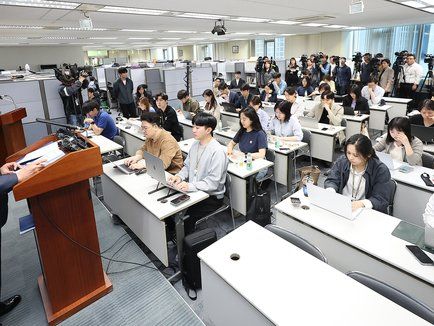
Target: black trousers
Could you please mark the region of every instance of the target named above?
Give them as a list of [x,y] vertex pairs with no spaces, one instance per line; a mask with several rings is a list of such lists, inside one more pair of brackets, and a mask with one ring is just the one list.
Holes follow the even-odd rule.
[[137,112],[136,107],[134,102],[128,104],[124,104],[120,103],[120,109],[122,113],[124,118],[133,118],[137,117]]
[[188,208],[186,213],[189,217],[184,221],[184,225],[185,235],[192,234],[195,230],[195,223],[201,218],[213,212],[222,206],[223,202],[223,198],[218,200],[215,196],[210,196],[210,197]]
[[399,87],[398,96],[398,97],[403,98],[412,99],[412,101],[408,103],[407,110],[408,112],[412,110],[411,109],[416,101],[415,102],[416,96],[416,91],[415,91],[412,89],[413,85],[412,83],[400,83]]

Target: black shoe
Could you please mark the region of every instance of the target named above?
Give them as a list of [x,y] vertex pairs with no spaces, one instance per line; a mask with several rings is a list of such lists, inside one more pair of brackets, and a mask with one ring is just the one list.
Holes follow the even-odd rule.
[[0,316],[2,316],[8,313],[12,310],[19,304],[21,300],[21,296],[20,295],[16,295],[0,303]]

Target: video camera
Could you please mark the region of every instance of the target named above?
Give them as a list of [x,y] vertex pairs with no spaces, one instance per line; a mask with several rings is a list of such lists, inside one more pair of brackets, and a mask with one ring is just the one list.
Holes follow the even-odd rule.
[[405,61],[405,57],[408,55],[408,51],[406,50],[402,50],[404,51],[396,52],[395,51],[395,55],[396,57],[395,62],[393,66],[399,66],[404,65]]
[[262,56],[259,56],[256,63],[255,70],[257,72],[262,72],[264,65],[264,61]]
[[426,54],[424,59],[424,63],[427,63],[428,65],[428,69],[429,71],[433,70],[434,66],[434,56],[430,54]]
[[361,64],[363,60],[363,56],[362,56],[361,52],[354,52],[356,53],[352,56],[352,60],[354,63],[354,71],[356,72],[360,72],[361,70]]
[[334,64],[339,65],[340,57],[341,56],[333,55],[335,56],[331,56],[330,59],[333,59]]
[[306,54],[302,54],[300,58],[299,62],[301,62],[302,66],[302,70],[305,70],[307,66],[307,64],[308,56]]
[[[62,84],[69,86],[76,82],[79,78],[81,76],[86,78],[92,75],[93,66],[88,66],[78,67],[77,64],[72,65],[68,64],[63,64],[61,68],[54,68],[55,76]],[[82,86],[83,89],[87,88],[88,82],[89,81],[85,80]]]

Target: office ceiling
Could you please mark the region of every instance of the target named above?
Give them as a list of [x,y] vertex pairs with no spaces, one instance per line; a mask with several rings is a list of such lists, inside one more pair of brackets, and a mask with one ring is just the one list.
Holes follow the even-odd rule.
[[[307,34],[340,30],[359,27],[368,28],[433,22],[434,14],[424,10],[434,7],[434,0],[424,0],[425,6],[419,10],[389,0],[364,0],[364,13],[349,15],[349,5],[353,0],[338,0],[299,2],[286,0],[281,2],[273,0],[221,0],[217,1],[189,0],[141,1],[109,0],[73,1],[68,3],[71,7],[78,6],[74,9],[59,9],[28,7],[29,3],[39,6],[61,6],[65,4],[44,0],[0,0],[0,46],[27,45],[79,45],[86,49],[140,49],[164,46],[211,43],[230,40],[265,38],[273,38],[281,35],[296,34]],[[184,18],[187,13],[197,13],[224,17],[225,23],[228,33],[224,37],[210,34],[216,19]],[[92,20],[94,30],[73,30],[60,28],[78,28],[80,19],[84,18],[84,10]],[[250,22],[235,20],[239,17],[264,19],[264,22]],[[108,6],[135,8],[129,13],[123,13],[121,8],[106,8]],[[139,14],[141,9],[160,10],[151,14]],[[320,23],[328,26],[302,26],[306,23]],[[290,21],[298,24],[286,24],[270,23],[278,21]],[[37,28],[17,28],[17,26],[32,26]],[[104,8],[113,12],[100,12]]]

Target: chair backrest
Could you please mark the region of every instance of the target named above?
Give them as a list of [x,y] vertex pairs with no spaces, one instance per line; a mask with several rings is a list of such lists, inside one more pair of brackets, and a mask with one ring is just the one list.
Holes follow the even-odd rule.
[[302,128],[303,136],[302,142],[307,143],[310,147],[311,133],[309,130]]
[[388,214],[392,216],[393,216],[393,211],[394,199],[397,187],[397,182],[393,179],[392,178],[389,182],[389,184],[391,191],[389,199],[389,204],[387,208]]
[[342,127],[346,127],[347,125],[347,121],[344,117],[343,119],[342,117],[341,124]]
[[362,284],[406,309],[429,322],[434,324],[434,311],[423,303],[415,299],[395,288],[383,282],[363,273],[359,272],[349,272],[347,275]]
[[273,162],[275,161],[275,154],[273,150],[269,149],[266,150],[266,154],[265,156],[266,160]]
[[116,137],[115,135],[113,141],[122,146],[125,147],[126,143],[125,139],[121,136],[120,135],[116,135]]
[[423,167],[429,168],[433,169],[434,167],[434,155],[429,154],[424,152],[423,154],[422,152],[422,163]]
[[267,224],[265,228],[275,234],[289,242],[308,253],[322,261],[327,263],[327,259],[323,254],[320,249],[316,247],[312,244],[303,238],[287,230],[272,224]]

